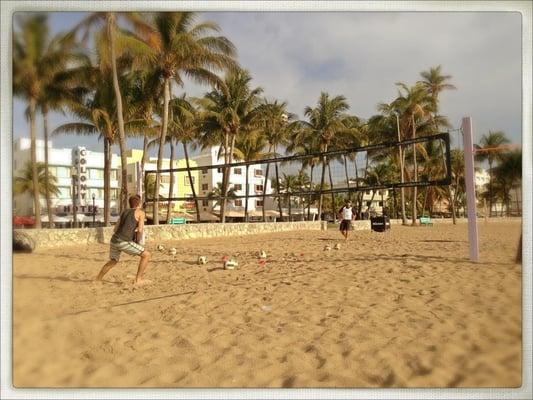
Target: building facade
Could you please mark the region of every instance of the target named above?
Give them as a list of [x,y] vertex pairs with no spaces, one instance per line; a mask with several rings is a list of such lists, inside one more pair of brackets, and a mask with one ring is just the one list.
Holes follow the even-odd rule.
[[[79,215],[93,216],[93,195],[94,197],[94,209],[97,221],[103,219],[104,197],[104,153],[90,151],[83,147],[65,148],[54,148],[50,140],[48,144],[49,149],[48,158],[50,174],[56,177],[56,183],[59,193],[51,196],[51,204],[55,215],[71,219],[75,207]],[[20,176],[24,168],[30,163],[31,157],[30,148],[31,142],[29,138],[19,138],[13,143],[13,177]],[[118,179],[119,157],[113,153],[111,160],[111,178],[110,182],[111,194],[110,208],[112,214],[117,214],[119,205],[119,183]],[[14,195],[13,202],[13,215],[28,216],[34,216],[34,207],[32,195],[27,192],[19,195]],[[37,162],[44,162],[44,140],[36,140],[36,146]],[[46,199],[42,195],[40,201],[41,205],[42,219],[47,220]]]
[[[159,191],[160,196],[164,198],[171,197],[190,197],[191,201],[171,201],[171,211],[177,213],[195,213],[195,204],[193,200],[193,190],[191,186],[189,176],[186,171],[180,171],[173,174],[174,183],[172,192],[170,197],[170,173],[165,173],[161,174],[161,181]],[[141,168],[142,150],[130,149],[127,155],[127,166],[128,192],[138,194],[145,198],[144,193],[141,194],[143,174]],[[145,162],[144,171],[157,171],[157,157],[151,157]],[[194,188],[197,194],[199,189],[198,176],[200,172],[196,170],[191,172]],[[173,162],[172,168],[186,168],[186,159],[178,159]],[[163,159],[162,164],[162,169],[167,169],[171,168],[169,159]],[[166,211],[168,205],[167,201],[161,200],[159,207],[161,211]],[[149,181],[155,181],[155,173],[147,175],[149,176],[148,186],[153,188],[154,183]],[[188,165],[192,168],[198,166],[194,160],[190,160]]]
[[[248,187],[246,187],[246,166],[234,167],[230,168],[229,185],[233,190],[237,196],[245,196],[247,191],[249,196],[263,195],[264,191],[267,195],[273,193],[270,179],[265,180],[265,166],[262,164],[254,164],[248,166]],[[199,195],[203,197],[207,196],[221,187],[223,174],[222,168],[207,168],[199,171],[199,178],[200,188]],[[193,158],[198,166],[204,166],[225,164],[223,154],[219,155],[219,146],[213,146],[203,150],[200,154]],[[254,197],[248,199],[248,208],[249,216],[257,218],[262,212],[263,206],[268,210],[275,210],[276,208],[273,198],[268,198],[264,205],[262,197]],[[226,207],[226,212],[228,216],[233,216],[237,218],[244,218],[245,204],[245,198],[237,199],[227,200]],[[220,205],[217,200],[202,200],[200,203],[201,211],[220,213]]]

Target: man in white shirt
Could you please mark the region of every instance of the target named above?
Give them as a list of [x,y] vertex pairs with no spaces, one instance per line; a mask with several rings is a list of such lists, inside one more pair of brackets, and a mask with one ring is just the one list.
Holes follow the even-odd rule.
[[341,220],[340,226],[340,230],[346,241],[348,240],[348,233],[351,228],[351,222],[353,218],[352,204],[350,200],[347,200],[344,206],[340,209],[339,213],[339,217]]

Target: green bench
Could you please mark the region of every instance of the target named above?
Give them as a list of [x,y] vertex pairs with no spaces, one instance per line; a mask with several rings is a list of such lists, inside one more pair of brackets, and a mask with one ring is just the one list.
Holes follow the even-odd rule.
[[428,216],[421,216],[420,219],[420,225],[433,226],[433,223],[430,217]]
[[169,224],[186,224],[186,219],[182,217],[174,217],[169,220]]

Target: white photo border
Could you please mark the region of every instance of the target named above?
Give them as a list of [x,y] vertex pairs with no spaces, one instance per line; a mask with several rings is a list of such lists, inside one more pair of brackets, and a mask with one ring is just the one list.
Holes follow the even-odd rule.
[[[522,399],[533,398],[532,383],[532,241],[532,123],[532,3],[527,1],[293,1],[108,1],[3,1],[1,3],[1,32],[0,51],[1,67],[0,182],[3,195],[0,200],[0,266],[0,300],[1,304],[0,357],[0,399],[61,399],[68,398],[91,399],[186,399],[193,398],[204,399],[227,398],[252,399],[279,398],[304,399],[352,399],[356,398],[375,399]],[[430,11],[519,12],[522,17],[522,98],[523,200],[523,228],[522,315],[522,387],[514,389],[468,389],[464,388],[442,389],[264,389],[30,389],[15,389],[12,385],[12,225],[12,167],[12,114],[13,108],[11,72],[12,15],[18,11],[89,11],[101,9],[127,11],[179,10],[210,11],[313,11],[317,12],[336,11]]]

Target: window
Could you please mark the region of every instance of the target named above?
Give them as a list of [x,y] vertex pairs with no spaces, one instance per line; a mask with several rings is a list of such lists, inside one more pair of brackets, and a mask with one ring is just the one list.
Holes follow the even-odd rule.
[[238,175],[242,175],[242,169],[240,168],[234,168],[234,174]]
[[370,195],[371,191],[370,190],[368,190],[364,192],[366,193],[364,194]]
[[132,183],[133,181],[133,179],[132,174],[128,174],[127,177],[127,179],[128,183]]
[[60,178],[70,178],[71,176],[71,172],[69,167],[57,167],[57,177]]
[[112,200],[116,200],[118,197],[118,189],[114,188],[116,189],[111,189],[110,192],[110,196]]
[[202,174],[207,174],[208,173],[208,169],[202,169]]
[[369,201],[367,201],[366,204],[367,207],[370,207],[371,206],[371,202]]
[[207,191],[209,187],[209,185],[207,184],[202,184],[202,190]]
[[217,168],[217,172],[220,173],[222,173],[222,168]]
[[160,182],[163,183],[170,183],[170,176],[160,176]]
[[[100,179],[100,180],[104,178],[104,173],[103,169],[97,169],[91,168],[89,169],[88,170],[90,179]],[[131,178],[128,175],[128,182],[132,182],[129,179]]]
[[255,185],[255,191],[258,192],[262,192],[263,190],[263,185]]
[[381,201],[379,201],[378,205],[379,203],[379,207],[383,207],[383,202]]
[[263,174],[262,170],[260,169],[254,169],[254,175],[257,176],[262,176]]
[[48,167],[49,171],[49,174],[57,177],[57,167],[50,166]]
[[207,206],[209,205],[209,201],[207,200],[202,200],[202,206],[206,207]]
[[242,200],[238,199],[234,201],[235,206],[242,206]]
[[[189,177],[190,176],[186,175],[184,177],[184,184],[187,186],[191,186],[190,183]],[[191,176],[192,180],[193,185],[195,182],[195,177],[193,176]]]
[[235,191],[241,191],[242,189],[242,184],[234,184],[233,187]]
[[117,170],[111,170],[110,173],[110,179],[113,180],[117,180]]
[[261,200],[256,200],[256,207],[263,207],[263,201]]

